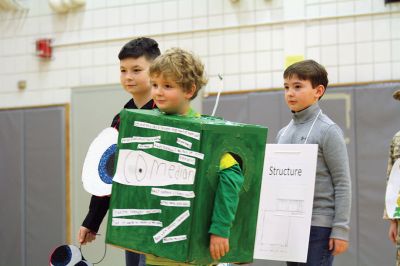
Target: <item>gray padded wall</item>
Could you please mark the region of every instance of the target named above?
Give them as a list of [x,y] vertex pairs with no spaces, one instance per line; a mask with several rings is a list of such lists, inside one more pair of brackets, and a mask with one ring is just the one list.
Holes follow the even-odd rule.
[[0,134],[0,176],[1,180],[0,193],[0,227],[2,228],[0,231],[0,265],[24,265],[25,258],[24,253],[24,246],[21,244],[25,241],[23,232],[24,224],[22,218],[24,209],[23,191],[23,172],[24,174],[23,161],[24,157],[23,152],[24,137],[23,130],[23,111],[0,111],[0,123],[1,127]]
[[0,166],[2,183],[0,196],[1,216],[0,222],[2,230],[0,240],[2,246],[0,256],[0,265],[47,265],[49,252],[59,245],[65,243],[66,214],[65,203],[65,114],[64,107],[49,107],[19,110],[0,111],[0,123],[2,127],[0,137]]
[[[329,88],[327,93],[320,102],[323,111],[335,121],[343,130],[346,140],[349,155],[352,180],[352,188],[353,198],[352,203],[350,247],[348,252],[335,258],[335,265],[339,266],[358,265],[366,266],[387,265],[394,265],[395,257],[395,248],[389,241],[387,237],[388,223],[382,220],[384,202],[386,171],[389,144],[394,133],[400,130],[400,102],[395,101],[391,95],[396,88],[400,88],[400,83],[376,84],[366,86]],[[247,94],[222,96],[216,115],[221,116],[228,120],[265,125],[269,128],[268,143],[274,143],[277,132],[290,121],[290,115],[283,98],[283,91],[274,91],[270,92],[256,92]],[[203,114],[210,114],[214,105],[215,97],[209,97],[203,101]],[[280,266],[285,264],[281,262],[263,261],[257,260],[254,265]]]
[[25,139],[26,143],[25,150],[26,210],[26,244],[27,258],[26,265],[31,266],[44,265],[48,260],[48,254],[54,247],[61,244],[65,244],[66,229],[65,186],[65,113],[63,107],[55,107],[53,108],[34,109],[25,111]]
[[[221,104],[217,110],[216,116],[223,117],[224,119],[231,120],[235,119],[235,121],[240,122],[244,122],[248,119],[249,115],[248,104],[248,95],[244,94],[240,94],[236,95],[229,95],[224,102],[223,107]],[[208,101],[206,101],[203,106],[204,114],[211,114],[213,106],[207,105]]]
[[[284,107],[284,103],[281,92],[272,92],[269,94],[259,95],[259,93],[250,93],[248,99],[249,103],[249,114],[251,114],[248,119],[248,122],[254,124],[268,125],[269,129],[267,143],[275,143],[275,137],[281,127],[281,121],[289,121],[291,115],[286,111],[281,109]],[[263,106],[264,111],[261,111],[260,106]]]

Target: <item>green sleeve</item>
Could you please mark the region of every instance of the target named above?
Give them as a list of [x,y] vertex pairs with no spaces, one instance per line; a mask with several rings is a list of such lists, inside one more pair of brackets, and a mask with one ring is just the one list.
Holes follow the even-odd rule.
[[237,208],[239,201],[239,193],[242,187],[244,181],[244,177],[238,163],[230,167],[219,171],[218,175],[219,181],[216,193],[213,212],[212,217],[211,226],[209,230],[209,233],[223,237],[229,238],[230,234],[230,229],[234,220]]

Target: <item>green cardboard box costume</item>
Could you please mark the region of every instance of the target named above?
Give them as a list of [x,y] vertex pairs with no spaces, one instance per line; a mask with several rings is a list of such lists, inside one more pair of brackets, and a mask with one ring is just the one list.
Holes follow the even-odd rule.
[[107,230],[106,242],[113,245],[178,261],[196,264],[207,264],[212,262],[209,251],[209,232],[215,194],[218,183],[217,175],[221,156],[229,152],[241,157],[244,183],[240,193],[239,204],[229,238],[230,252],[222,258],[220,262],[249,262],[253,260],[253,254],[265,148],[267,129],[260,126],[235,123],[212,117],[193,118],[175,115],[165,115],[156,110],[122,110],[118,141],[118,160],[112,188],[112,193]]

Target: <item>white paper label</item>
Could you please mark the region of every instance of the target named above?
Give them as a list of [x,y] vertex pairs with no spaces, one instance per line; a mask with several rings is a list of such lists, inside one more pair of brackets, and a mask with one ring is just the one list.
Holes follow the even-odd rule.
[[189,211],[187,209],[186,211],[176,218],[171,224],[164,228],[155,235],[153,237],[155,243],[157,243],[169,234],[187,219],[190,215]]
[[120,218],[112,218],[112,226],[150,226],[161,227],[163,226],[161,221],[147,220],[130,219]]
[[137,127],[151,129],[161,131],[175,133],[184,135],[195,139],[200,140],[200,134],[201,133],[192,131],[174,127],[165,126],[154,124],[149,123],[140,121],[135,121],[133,125]]
[[198,158],[202,160],[204,159],[204,154],[197,152],[176,147],[156,142],[154,144],[154,148],[155,148],[167,151],[178,154],[182,154]]
[[127,216],[138,215],[144,215],[148,214],[161,213],[161,209],[113,209],[112,216],[115,217]]
[[187,239],[187,236],[185,235],[179,235],[181,236],[177,236],[167,237],[163,238],[163,243],[168,243],[182,241]]
[[178,160],[181,162],[187,163],[193,165],[195,165],[196,161],[196,159],[191,157],[180,154]]
[[170,200],[161,200],[160,203],[160,205],[164,206],[179,207],[190,207],[190,201],[188,200]]
[[152,188],[151,193],[153,195],[164,197],[177,196],[183,197],[186,198],[194,198],[195,196],[194,192],[192,191],[186,191],[176,190],[157,188]]
[[120,149],[119,154],[117,168],[113,181],[122,184],[134,186],[163,186],[176,184],[189,185],[193,184],[196,173],[196,169],[182,164],[181,163],[164,160],[149,154],[143,151]]
[[177,140],[177,144],[181,145],[189,149],[191,149],[192,145],[192,143],[183,139],[182,139],[178,137]]
[[123,138],[121,139],[121,143],[141,143],[156,142],[161,140],[161,136],[150,137],[146,137],[134,136],[133,137],[129,137]]
[[151,143],[147,144],[138,144],[138,147],[136,148],[141,149],[149,149],[153,148],[153,144]]

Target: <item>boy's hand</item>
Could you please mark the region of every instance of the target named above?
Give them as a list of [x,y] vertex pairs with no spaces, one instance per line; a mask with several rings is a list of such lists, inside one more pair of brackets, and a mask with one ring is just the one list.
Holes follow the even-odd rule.
[[216,235],[211,234],[210,237],[210,254],[213,260],[218,260],[222,257],[226,255],[225,254],[229,252],[229,240],[228,238],[224,238]]
[[78,234],[78,240],[80,244],[84,245],[87,243],[89,243],[96,239],[96,233],[95,233],[89,229],[85,227],[81,226],[79,231]]
[[339,239],[331,238],[330,237],[329,244],[329,250],[332,251],[332,255],[335,256],[345,252],[348,248],[349,244],[348,241]]
[[397,220],[390,220],[390,225],[388,235],[390,240],[395,244],[396,244],[397,232]]

